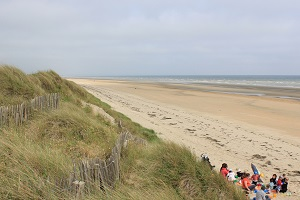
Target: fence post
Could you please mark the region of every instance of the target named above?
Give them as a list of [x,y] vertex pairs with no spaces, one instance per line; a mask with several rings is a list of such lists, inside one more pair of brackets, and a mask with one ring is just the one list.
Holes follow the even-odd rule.
[[0,126],[2,126],[2,107],[0,107]]
[[75,193],[75,199],[78,200],[83,199],[84,197],[84,188],[85,182],[81,181],[74,181],[73,184],[73,190]]

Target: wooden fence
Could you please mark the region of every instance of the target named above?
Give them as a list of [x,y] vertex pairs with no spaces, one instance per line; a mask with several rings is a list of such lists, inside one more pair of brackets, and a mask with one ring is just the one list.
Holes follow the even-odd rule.
[[22,102],[24,103],[18,105],[2,106],[0,108],[0,127],[6,125],[8,126],[13,124],[20,125],[27,120],[32,115],[34,111],[38,110],[57,109],[59,108],[59,101],[60,97],[58,93],[52,93],[50,94],[36,97],[29,102]]
[[131,141],[142,145],[146,145],[146,141],[133,135],[128,132],[123,132],[119,136],[113,149],[110,156],[106,160],[102,160],[98,158],[83,160],[79,162],[73,164],[73,170],[70,175],[68,179],[61,180],[57,185],[61,187],[70,191],[74,195],[75,199],[82,199],[85,193],[89,193],[94,188],[98,188],[104,192],[108,189],[114,188],[116,183],[120,177],[120,157],[122,148],[127,146],[128,142]]

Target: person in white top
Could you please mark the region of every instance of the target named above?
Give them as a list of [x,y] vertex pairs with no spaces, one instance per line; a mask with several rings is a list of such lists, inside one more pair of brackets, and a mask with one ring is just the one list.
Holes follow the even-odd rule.
[[229,173],[227,175],[227,180],[231,182],[235,181],[236,180],[235,175],[235,173],[231,170],[233,169],[229,169]]

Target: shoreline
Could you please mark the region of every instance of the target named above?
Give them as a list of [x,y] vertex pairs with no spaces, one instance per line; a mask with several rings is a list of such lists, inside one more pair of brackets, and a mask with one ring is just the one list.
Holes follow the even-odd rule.
[[[139,82],[137,83],[148,84],[159,85],[163,86],[167,88],[175,88],[173,87],[174,85],[176,89],[177,88],[189,90],[196,90],[204,92],[210,92],[228,94],[234,94],[246,96],[261,96],[273,98],[286,99],[296,100],[299,101],[300,99],[300,88],[275,87],[263,86],[238,85],[228,84],[206,83],[192,83],[188,84],[176,83],[163,83],[143,82]],[[134,81],[123,81],[125,82],[132,83],[136,81]],[[115,80],[110,80],[113,81]]]
[[211,92],[227,94],[234,94],[248,96],[261,96],[273,98],[284,99],[288,99],[300,101],[300,88],[294,87],[263,86],[259,85],[226,84],[214,83],[187,83],[165,82],[158,82],[142,80],[129,80],[106,78],[108,79],[94,78],[73,78],[71,77],[67,79],[76,80],[92,80],[101,81],[122,82],[127,83],[148,84],[162,86],[168,88],[177,88],[189,90],[198,90],[204,92]]
[[124,114],[136,122],[147,128],[153,129],[162,139],[186,146],[199,157],[203,152],[208,154],[213,164],[218,168],[223,162],[227,162],[230,168],[234,169],[239,168],[251,172],[250,165],[252,161],[265,175],[265,181],[274,173],[280,174],[285,173],[291,178],[290,191],[300,194],[300,173],[298,167],[300,154],[299,123],[300,115],[300,104],[298,100],[280,99],[264,96],[250,96],[209,92],[205,91],[212,88],[195,86],[189,88],[185,85],[171,84],[133,82],[112,80],[71,79],[82,86],[95,96],[112,106],[112,108]]

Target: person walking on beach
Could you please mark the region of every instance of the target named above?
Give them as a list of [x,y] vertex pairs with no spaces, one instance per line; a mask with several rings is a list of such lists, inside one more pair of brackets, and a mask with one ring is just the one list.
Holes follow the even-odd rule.
[[227,170],[228,166],[226,163],[223,163],[221,169],[220,167],[220,172],[224,178],[226,178],[228,173],[229,173],[229,172],[228,168]]

